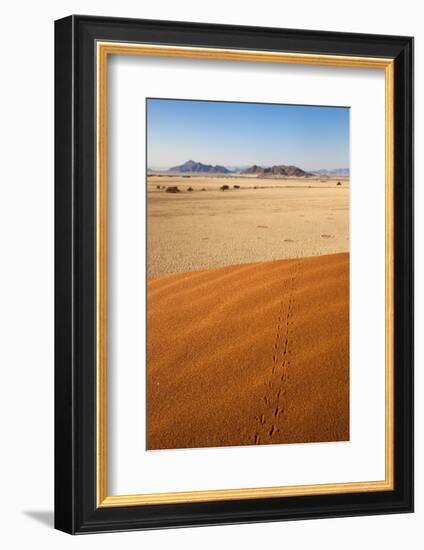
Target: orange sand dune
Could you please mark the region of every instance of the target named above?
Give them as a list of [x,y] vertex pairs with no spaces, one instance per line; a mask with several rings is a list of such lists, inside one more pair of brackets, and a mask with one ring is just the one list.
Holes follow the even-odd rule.
[[303,259],[271,261],[152,278],[148,284],[148,342],[147,437],[148,449],[156,449],[349,440],[349,254],[344,253]]

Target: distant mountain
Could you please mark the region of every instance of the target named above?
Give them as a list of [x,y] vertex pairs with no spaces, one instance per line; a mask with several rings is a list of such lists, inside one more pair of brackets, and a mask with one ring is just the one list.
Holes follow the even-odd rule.
[[166,167],[160,167],[154,166],[156,167],[147,167],[147,172],[150,173],[160,173],[167,172],[168,168]]
[[243,174],[255,174],[259,176],[275,176],[298,177],[308,177],[312,175],[311,173],[305,171],[298,167],[290,165],[276,165],[269,167],[263,167],[256,165],[254,165],[240,172]]
[[223,166],[218,165],[214,165],[216,166],[205,164],[191,160],[189,160],[183,164],[169,168],[168,172],[179,173],[220,173],[218,174],[226,173],[230,173],[230,170],[229,170]]
[[314,170],[311,172],[315,175],[322,176],[349,176],[350,174],[350,169],[348,168],[338,168],[334,169],[324,169]]
[[261,174],[264,172],[265,168],[262,167],[257,165],[251,165],[253,166],[244,169],[240,171],[240,173],[245,174]]

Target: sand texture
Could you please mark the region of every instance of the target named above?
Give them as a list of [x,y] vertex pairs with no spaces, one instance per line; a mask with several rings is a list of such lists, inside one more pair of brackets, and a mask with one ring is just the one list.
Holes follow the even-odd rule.
[[[147,240],[148,256],[148,277],[155,277],[167,274],[208,269],[238,264],[281,259],[308,257],[349,251],[349,180],[345,178],[295,178],[291,179],[277,178],[193,176],[189,177],[149,176],[147,190],[148,224]],[[177,186],[182,192],[173,194],[164,191],[167,186]],[[231,189],[224,191],[219,190],[222,185],[228,185]],[[238,185],[241,189],[234,189],[234,185]]]
[[[341,441],[349,439],[349,255],[344,253],[299,259],[268,261],[155,277],[148,283],[147,449],[209,447],[279,443]],[[259,217],[253,221],[253,232],[259,234],[258,224],[263,222]],[[337,218],[338,209],[332,210],[329,202],[325,208]],[[302,204],[295,216],[301,226]],[[237,235],[237,240],[242,237],[246,229],[243,224]],[[330,200],[318,196],[310,202]],[[296,239],[298,233],[287,232],[287,236]],[[331,230],[317,227],[317,233]],[[274,221],[267,219],[266,225],[273,226]],[[283,208],[283,200],[276,207]]]

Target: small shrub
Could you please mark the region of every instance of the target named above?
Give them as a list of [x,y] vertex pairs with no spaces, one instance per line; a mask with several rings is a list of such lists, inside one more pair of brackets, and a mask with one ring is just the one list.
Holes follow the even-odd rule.
[[192,192],[193,190],[193,188],[192,187],[188,187],[187,190],[187,191]]
[[233,188],[236,189],[240,189],[240,185],[234,185]]
[[221,191],[224,191],[229,190],[229,186],[227,185],[223,185],[220,187]]
[[341,186],[341,182],[339,180],[337,183],[337,186]]
[[176,186],[169,186],[171,187],[167,187],[166,190],[167,193],[179,193],[180,191],[178,187]]

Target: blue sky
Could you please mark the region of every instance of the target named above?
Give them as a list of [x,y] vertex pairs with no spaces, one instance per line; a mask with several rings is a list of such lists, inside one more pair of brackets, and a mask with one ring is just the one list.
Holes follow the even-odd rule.
[[166,168],[180,164],[190,159],[207,164],[230,166],[289,164],[305,169],[336,168],[349,168],[349,108],[241,103],[181,100],[147,99],[147,144],[148,164],[149,168]]

